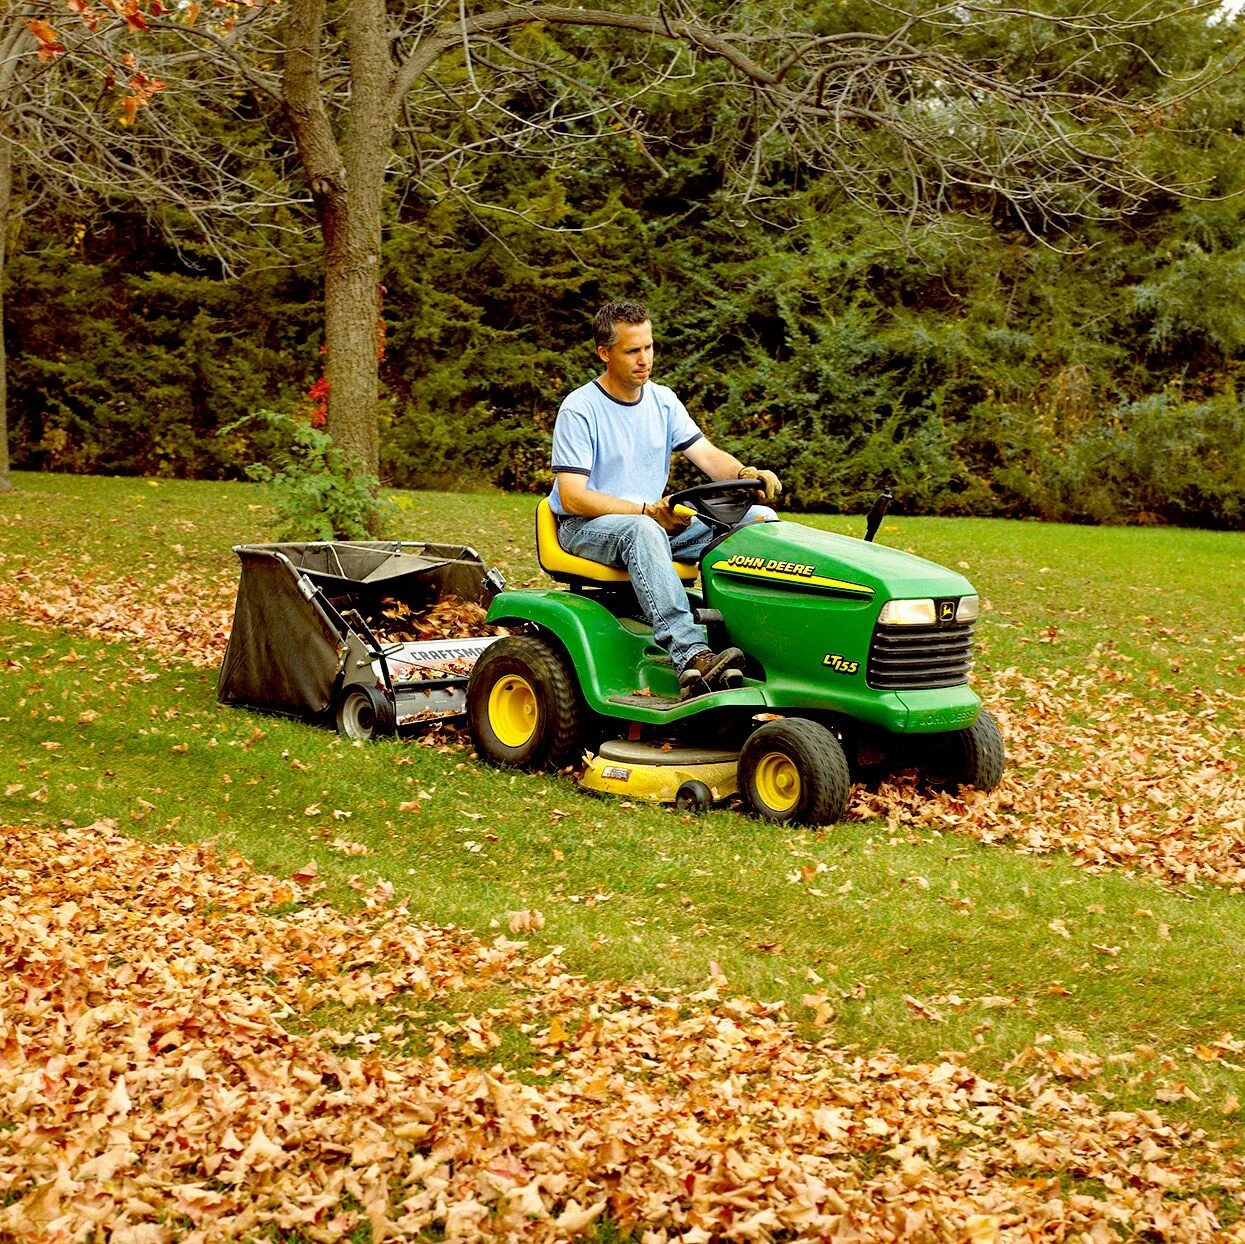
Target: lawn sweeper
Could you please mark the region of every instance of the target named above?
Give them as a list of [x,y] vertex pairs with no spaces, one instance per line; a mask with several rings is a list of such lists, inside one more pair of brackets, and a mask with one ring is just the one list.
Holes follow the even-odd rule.
[[495,638],[484,625],[484,607],[504,586],[504,580],[469,547],[398,541],[248,544],[234,547],[241,569],[230,637],[219,676],[219,702],[334,724],[352,741],[416,730],[463,713],[468,673],[473,663]]

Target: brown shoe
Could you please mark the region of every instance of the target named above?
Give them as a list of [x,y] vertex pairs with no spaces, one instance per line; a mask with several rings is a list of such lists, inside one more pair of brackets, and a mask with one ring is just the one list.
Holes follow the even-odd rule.
[[742,679],[741,671],[745,661],[744,653],[736,647],[730,647],[717,654],[707,649],[693,657],[679,674],[680,700],[708,693],[713,690],[738,685]]

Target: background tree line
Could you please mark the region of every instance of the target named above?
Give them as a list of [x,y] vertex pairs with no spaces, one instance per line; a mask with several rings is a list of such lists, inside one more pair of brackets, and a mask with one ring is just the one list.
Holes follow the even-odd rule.
[[[1116,217],[1110,193],[1029,214],[988,186],[950,185],[918,222],[906,225],[843,191],[842,180],[778,143],[766,150],[765,120],[742,96],[714,90],[714,69],[704,64],[607,117],[607,136],[565,125],[552,145],[492,141],[469,113],[447,109],[439,147],[399,146],[385,206],[381,460],[384,481],[406,487],[547,488],[549,437],[560,396],[595,372],[587,320],[598,301],[623,294],[645,298],[658,321],[659,379],[674,386],[712,437],[742,456],[780,469],[794,507],[858,510],[887,482],[908,511],[1245,527],[1245,421],[1238,393],[1245,344],[1245,173],[1240,156],[1245,94],[1238,72],[1242,22],[1199,10],[1149,31],[1131,55],[1098,69],[1145,93],[1160,90],[1159,73],[1222,66],[1209,87],[1134,127],[1137,157],[1155,185],[1126,217]],[[244,421],[263,408],[310,416],[324,366],[319,276],[306,206],[272,206],[263,221],[280,245],[256,250],[243,220],[222,226],[248,260],[228,275],[219,248],[196,237],[183,207],[112,193],[40,195],[37,171],[18,167],[4,307],[12,464],[33,469],[233,477],[272,452],[280,430]],[[241,88],[213,125],[232,128],[223,145],[254,185],[295,184],[294,152],[245,128],[247,114],[271,105]],[[539,85],[509,74],[497,106],[518,117],[540,111]],[[537,26],[514,45],[548,70],[567,47]],[[869,139],[879,181],[905,169],[898,143],[884,132]],[[592,63],[624,100],[628,55],[622,47]],[[766,152],[744,199],[737,162],[742,150]],[[853,3],[838,20],[866,29],[871,6]],[[1075,41],[1050,35],[1050,63],[1074,55]],[[1034,32],[1018,21],[1009,33],[1032,61]],[[461,61],[447,66],[446,78],[490,71]],[[584,32],[608,53],[616,32]]]

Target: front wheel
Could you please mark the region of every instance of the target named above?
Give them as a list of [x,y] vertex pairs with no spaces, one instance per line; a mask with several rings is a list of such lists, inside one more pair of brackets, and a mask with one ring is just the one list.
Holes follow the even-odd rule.
[[851,779],[847,760],[840,742],[828,729],[810,720],[791,718],[764,724],[747,738],[741,751],[738,766],[738,787],[745,801],[755,814],[767,820],[816,826],[836,823],[845,813],[851,789]]
[[987,710],[982,708],[973,727],[955,733],[948,741],[949,776],[957,783],[988,791],[995,789],[1001,781],[1005,765],[1005,748],[997,722]]
[[467,689],[467,718],[471,737],[481,758],[494,765],[536,770],[546,768],[560,769],[577,763],[582,756],[585,734],[585,713],[569,665],[559,650],[541,638],[512,636],[497,640],[486,649],[474,665]]

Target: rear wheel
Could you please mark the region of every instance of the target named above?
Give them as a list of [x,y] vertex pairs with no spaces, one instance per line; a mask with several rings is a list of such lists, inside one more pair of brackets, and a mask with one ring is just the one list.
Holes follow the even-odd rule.
[[336,727],[339,734],[349,739],[365,741],[393,734],[396,727],[396,717],[393,705],[379,689],[363,685],[347,687],[339,700],[336,711]]
[[811,825],[832,824],[843,818],[852,786],[847,760],[839,741],[829,730],[814,721],[792,718],[765,724],[750,735],[741,750],[738,767],[738,787],[745,801],[756,815],[768,820]]
[[479,756],[493,765],[528,769],[563,768],[580,761],[585,741],[585,713],[567,662],[559,650],[539,637],[505,637],[490,645],[475,663],[467,689],[467,717],[470,732]]
[[948,777],[954,782],[986,791],[994,790],[1000,783],[1005,768],[1005,748],[999,727],[991,714],[982,708],[973,726],[965,730],[956,732],[948,740]]

